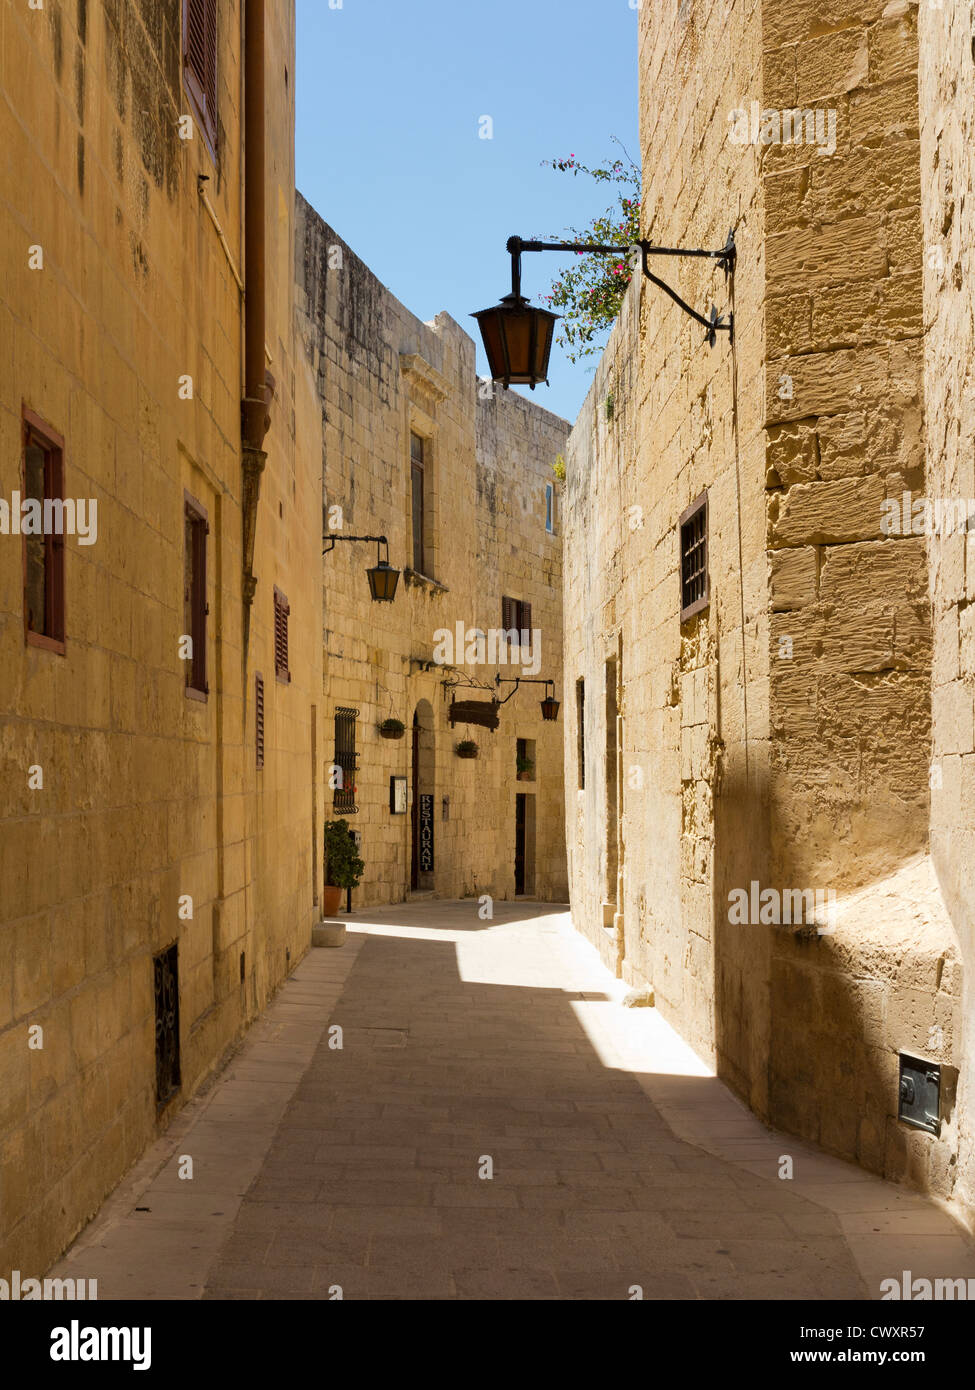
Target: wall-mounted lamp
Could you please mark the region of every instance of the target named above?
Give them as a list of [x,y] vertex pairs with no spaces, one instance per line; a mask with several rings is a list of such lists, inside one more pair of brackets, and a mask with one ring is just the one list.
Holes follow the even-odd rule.
[[511,256],[512,290],[496,306],[473,314],[479,324],[492,378],[505,386],[527,384],[533,389],[540,382],[546,383],[555,322],[560,317],[545,309],[533,307],[521,293],[521,253],[526,252],[557,251],[627,256],[639,251],[644,276],[665,291],[685,312],[706,329],[706,340],[713,348],[718,331],[726,331],[733,342],[733,314],[719,315],[713,304],[709,317],[700,314],[649,270],[648,258],[653,255],[711,258],[728,275],[734,273],[736,253],[733,231],[729,231],[728,240],[720,250],[671,248],[655,246],[644,240],[627,247],[580,243],[551,243],[511,236],[506,247]]
[[546,696],[541,702],[541,711],[543,720],[550,722],[555,722],[558,718],[560,703],[555,697],[555,691],[554,682],[549,682],[551,689],[551,695],[546,689]]
[[555,683],[551,680],[540,678],[501,678],[499,673],[495,678],[495,683],[498,687],[503,683],[512,683],[515,687],[504,700],[500,700],[498,704],[505,704],[515,694],[520,684],[543,684],[546,688],[545,698],[540,702],[543,720],[550,722],[557,721],[560,706],[560,702],[555,699]]
[[[330,553],[334,548],[336,541],[359,541],[377,543],[377,565],[366,570],[372,600],[378,602],[391,602],[394,598],[401,571],[392,568],[388,561],[388,542],[386,536],[353,536],[333,535],[326,538],[323,555]],[[382,557],[382,547],[386,547],[386,557]]]

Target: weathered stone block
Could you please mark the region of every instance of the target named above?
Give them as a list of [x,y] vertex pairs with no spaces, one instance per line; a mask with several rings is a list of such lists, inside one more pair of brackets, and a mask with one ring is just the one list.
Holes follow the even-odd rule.
[[863,479],[796,484],[783,495],[772,497],[769,506],[769,541],[774,546],[787,546],[857,541],[881,535],[881,505],[884,495],[882,479],[871,477]]
[[816,601],[818,589],[819,559],[817,551],[813,546],[773,551],[770,557],[770,597],[773,611],[785,611],[804,607]]

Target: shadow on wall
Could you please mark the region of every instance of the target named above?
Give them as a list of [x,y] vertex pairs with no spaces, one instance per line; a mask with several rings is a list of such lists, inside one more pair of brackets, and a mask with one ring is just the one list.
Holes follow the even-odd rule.
[[[834,920],[797,926],[731,921],[729,893],[753,884],[784,889],[772,864],[770,820],[768,786],[725,776],[715,802],[714,940],[716,1069],[719,1075],[767,1122],[877,1173],[950,1199],[955,1183],[960,1136],[956,1094],[961,1042],[961,956],[928,856],[916,854],[886,875],[836,897]],[[942,1064],[941,1135],[913,1128],[898,1119],[900,1051]]]

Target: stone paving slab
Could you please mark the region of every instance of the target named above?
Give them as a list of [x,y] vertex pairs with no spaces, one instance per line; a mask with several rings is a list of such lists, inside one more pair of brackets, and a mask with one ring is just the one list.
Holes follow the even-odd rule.
[[[651,1299],[862,1299],[879,1297],[880,1280],[910,1269],[915,1277],[975,1277],[972,1243],[938,1206],[765,1127],[726,1090],[652,1009],[623,1009],[624,986],[612,979],[564,914],[541,905],[497,904],[493,923],[478,920],[476,902],[424,901],[349,917],[346,946],[306,956],[215,1085],[188,1109],[110,1200],[55,1271],[99,1278],[99,1297],[246,1299],[626,1299],[635,1284]],[[187,1152],[194,1157],[194,1180],[179,1180],[175,1160]],[[778,1159],[793,1157],[795,1179],[779,1180]],[[342,1027],[342,1048],[330,1047],[331,1024]]]

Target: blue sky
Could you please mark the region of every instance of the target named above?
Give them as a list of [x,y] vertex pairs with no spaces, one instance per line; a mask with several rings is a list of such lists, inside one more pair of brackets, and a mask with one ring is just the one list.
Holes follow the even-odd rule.
[[[297,0],[297,183],[303,194],[402,302],[424,321],[444,309],[476,337],[471,312],[493,304],[510,289],[509,234],[558,239],[569,225],[581,226],[611,203],[609,186],[540,167],[541,161],[571,154],[591,165],[613,154],[610,136],[617,135],[637,162],[637,12],[627,0],[344,0],[333,10],[327,0]],[[572,366],[555,346],[550,367],[550,385],[525,395],[573,420],[590,385],[594,357]],[[538,303],[563,260],[553,252],[524,256],[522,291]],[[493,121],[493,139],[479,139],[479,120],[486,115]],[[487,374],[479,338],[478,371]]]

